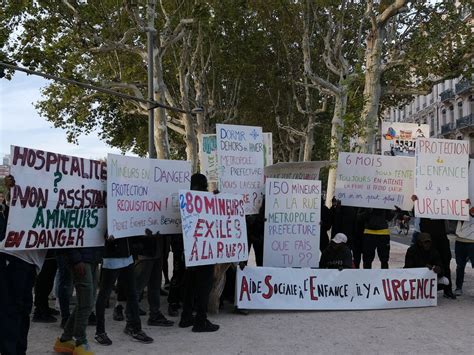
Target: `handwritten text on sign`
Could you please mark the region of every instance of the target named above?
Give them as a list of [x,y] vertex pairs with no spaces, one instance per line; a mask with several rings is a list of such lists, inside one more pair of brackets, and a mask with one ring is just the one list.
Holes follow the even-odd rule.
[[178,194],[180,189],[190,188],[191,164],[185,161],[160,160],[108,154],[108,179],[107,183],[108,193],[108,233],[117,238],[140,235],[144,234],[145,229],[150,229],[153,233],[170,234],[181,233],[181,224],[178,203]]
[[316,310],[347,310],[399,308],[437,306],[437,290],[436,273],[426,268],[378,270],[359,270],[299,269],[289,268],[285,269],[262,267],[247,267],[243,270],[238,270],[236,283],[237,287],[237,307],[245,309]]
[[261,127],[216,124],[217,142],[217,148],[219,168],[219,190],[225,192],[239,194],[243,195],[245,211],[245,214],[257,214],[262,200],[264,189],[264,171],[263,139]]
[[104,236],[106,224],[106,164],[105,162],[15,146],[11,146],[12,163],[11,172],[17,182],[11,192],[11,207],[8,221],[7,234],[4,247],[8,249],[45,249],[102,246],[104,242]]
[[340,200],[344,206],[365,207],[387,209],[393,209],[395,204],[404,210],[411,210],[412,206],[411,197],[413,195],[414,173],[415,162],[413,158],[407,157],[398,157],[351,153],[339,153],[337,170],[336,191],[336,198]]
[[469,220],[469,205],[465,202],[469,196],[468,183],[469,142],[460,140],[434,139],[424,139],[418,138],[416,149],[416,168],[415,191],[418,199],[415,203],[415,216],[438,219],[465,220]]
[[217,152],[217,138],[215,134],[202,134],[202,140],[200,146],[200,169],[201,173],[205,175],[209,182],[218,182],[218,175]]
[[320,181],[288,179],[278,179],[268,178],[266,182],[265,227],[264,250],[264,257],[263,262],[264,266],[285,267],[317,267],[319,263],[319,251],[320,229],[321,185]]
[[244,261],[248,259],[247,231],[246,226],[243,200],[241,195],[227,194],[222,193],[218,194],[186,190],[181,190],[179,196],[184,246],[185,262],[186,266],[191,266]]

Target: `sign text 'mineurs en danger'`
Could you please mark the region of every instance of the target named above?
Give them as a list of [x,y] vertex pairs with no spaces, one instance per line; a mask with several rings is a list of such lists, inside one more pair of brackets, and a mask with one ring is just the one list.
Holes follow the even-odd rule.
[[37,249],[83,247],[103,245],[104,239],[106,216],[106,181],[107,176],[106,163],[102,161],[91,160],[39,150],[12,146],[11,150],[12,160],[11,174],[15,177],[16,184],[11,192],[11,205],[4,248],[9,249]]
[[181,190],[179,199],[182,223],[185,260],[186,266],[192,266],[221,263],[245,261],[248,257],[247,232],[246,228],[244,202],[240,195],[228,194],[216,194],[205,192]]

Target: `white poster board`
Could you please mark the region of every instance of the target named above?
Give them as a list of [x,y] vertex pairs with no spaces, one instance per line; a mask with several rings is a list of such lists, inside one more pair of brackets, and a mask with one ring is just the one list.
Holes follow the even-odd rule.
[[241,195],[221,193],[217,194],[197,191],[181,190],[179,198],[184,246],[185,263],[187,267],[193,266],[244,261],[248,260],[248,252],[247,233],[244,209],[244,203]]
[[219,191],[243,195],[246,214],[257,214],[263,197],[264,187],[264,177],[263,172],[264,166],[263,143],[262,127],[216,124],[217,144],[217,149],[219,169]]
[[469,142],[461,140],[433,139],[424,139],[420,138],[417,141],[416,156],[415,195],[419,198],[415,203],[415,216],[435,219],[458,220],[463,220],[465,221],[469,219],[469,205],[465,202],[469,196],[468,180]]
[[265,166],[264,173],[266,178],[281,178],[290,179],[313,180],[319,180],[319,173],[321,168],[330,165],[330,161],[311,161],[309,162],[282,162],[269,166]]
[[395,205],[400,207],[403,210],[411,210],[413,206],[411,199],[414,189],[414,177],[415,159],[407,157],[398,157],[344,152],[339,154],[336,179],[335,197],[345,206],[376,208],[393,210]]
[[106,188],[107,170],[105,161],[92,160],[39,150],[15,146],[11,146],[11,155],[12,159],[11,172],[15,179],[16,184],[11,192],[11,204],[4,247],[8,249],[50,249],[103,246],[106,227]]
[[430,128],[428,124],[422,124],[398,122],[382,122],[381,130],[382,135],[381,142],[382,155],[397,156],[406,156],[415,157],[416,138],[428,138],[430,135]]
[[202,134],[202,140],[200,146],[200,172],[207,177],[209,183],[214,183],[218,181],[218,174],[217,151],[217,138],[215,134]]
[[153,233],[170,234],[177,234],[181,232],[181,223],[178,202],[179,189],[190,188],[191,166],[190,162],[185,161],[163,160],[133,157],[112,154],[108,154],[107,179],[107,200],[108,210],[107,217],[108,233],[116,238],[144,235],[146,229],[150,229]]
[[265,225],[263,265],[275,267],[318,267],[320,254],[319,246],[320,242],[321,189],[321,181],[277,179],[270,178],[266,180]]
[[236,284],[237,307],[244,309],[303,310],[354,310],[403,308],[437,306],[437,277],[435,273],[427,268],[374,270],[348,269],[343,271],[326,269],[304,269],[257,267],[247,267],[243,270],[238,269]]

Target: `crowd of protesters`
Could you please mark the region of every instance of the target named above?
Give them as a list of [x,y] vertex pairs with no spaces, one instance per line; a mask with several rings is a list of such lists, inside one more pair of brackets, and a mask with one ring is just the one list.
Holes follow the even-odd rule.
[[[169,317],[181,317],[177,325],[182,328],[192,327],[192,332],[215,332],[220,327],[207,319],[209,296],[213,286],[214,264],[185,268],[183,241],[181,235],[161,235],[145,230],[142,236],[115,239],[113,235],[104,235],[104,248],[77,248],[53,250],[33,250],[23,251],[0,249],[0,353],[6,355],[26,354],[31,315],[32,322],[49,323],[58,322],[63,331],[57,338],[53,347],[55,352],[82,355],[93,354],[88,342],[86,326],[96,326],[94,340],[100,345],[109,346],[114,342],[106,330],[105,313],[110,304],[113,309],[113,321],[125,321],[124,333],[134,340],[147,344],[154,340],[142,330],[141,317],[147,314],[139,305],[145,293],[148,304],[148,326],[171,327],[175,324],[165,316],[161,308],[161,297],[167,296]],[[363,268],[370,269],[377,253],[382,268],[389,269],[390,245],[389,222],[401,215],[400,209],[388,210],[344,206],[333,198],[331,208],[321,203],[320,244],[321,253],[320,268],[337,269]],[[445,297],[454,299],[462,294],[465,267],[468,261],[474,262],[474,230],[469,222],[458,222],[455,250],[457,267],[454,293],[451,281],[450,261],[452,256],[444,220],[420,218],[416,220],[414,237],[405,257],[405,268],[428,267],[436,273]],[[247,216],[248,245],[254,250],[257,267],[263,265],[265,206],[264,201],[258,215]],[[9,193],[0,202],[0,243],[5,237],[9,208]],[[233,300],[236,268],[234,264],[227,272],[227,280],[221,299]],[[209,191],[205,175],[193,174],[190,189],[200,191]],[[55,294],[59,304],[59,311],[49,306],[50,293]],[[7,191],[16,184],[13,176],[9,176],[4,180]],[[171,280],[168,274],[168,256],[171,252],[173,268]],[[116,303],[112,305],[110,296],[114,290]],[[72,297],[75,290],[75,305],[71,313]],[[474,207],[469,212],[474,218]],[[246,310],[235,310],[246,315]]]

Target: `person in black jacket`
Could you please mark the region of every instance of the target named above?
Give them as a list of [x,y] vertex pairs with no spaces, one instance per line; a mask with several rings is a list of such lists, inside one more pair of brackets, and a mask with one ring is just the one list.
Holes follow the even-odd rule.
[[389,263],[388,265],[390,250],[390,233],[388,225],[388,221],[392,220],[394,216],[394,211],[382,209],[360,209],[359,216],[364,223],[363,252],[363,265],[364,269],[371,269],[373,260],[375,259],[375,252],[376,250],[381,264],[381,269],[388,269]]
[[321,207],[320,230],[320,250],[321,252],[326,249],[326,248],[329,244],[329,237],[328,233],[332,226],[333,217],[332,215],[332,211],[326,206],[325,201],[322,197],[321,202]]
[[[444,219],[438,219],[420,218],[420,233],[428,233],[431,237],[433,247],[440,255],[442,263],[443,274],[449,281],[448,285],[443,285],[444,297],[451,299],[457,299],[453,292],[452,287],[450,265],[452,255],[449,240],[447,236],[446,228]],[[413,195],[411,200],[415,201],[419,198],[415,195]]]
[[258,214],[254,215],[247,215],[246,218],[248,241],[249,253],[252,246],[253,246],[257,266],[263,266],[263,252],[264,242],[265,208],[265,200],[264,198],[260,207]]
[[322,253],[319,265],[319,268],[324,269],[339,269],[339,270],[352,268],[352,256],[351,251],[347,245],[347,236],[342,233],[337,233],[331,241],[326,249]]
[[417,239],[416,244],[409,247],[406,253],[405,258],[405,263],[404,268],[418,268],[427,267],[435,272],[438,276],[442,276],[443,272],[442,264],[442,260],[440,255],[437,250],[433,248],[431,237],[428,233],[420,233]]
[[[207,311],[209,299],[209,295],[213,285],[214,265],[200,265],[202,266],[187,267],[185,272],[184,281],[184,290],[183,309],[178,327],[185,328],[193,326],[192,332],[213,332],[218,330],[220,326],[210,322],[207,318]],[[206,176],[199,174],[193,174],[191,178],[191,190],[202,191],[208,191],[208,185]],[[193,318],[193,304],[197,315]]]
[[124,238],[116,239],[112,236],[108,236],[105,243],[105,247],[99,292],[96,301],[96,312],[97,320],[95,340],[102,345],[111,345],[112,342],[105,331],[105,319],[104,315],[107,300],[110,296],[113,286],[120,275],[122,275],[126,291],[127,307],[126,305],[127,322],[124,332],[136,340],[143,343],[152,343],[154,340],[143,332],[139,315],[138,295],[136,290],[133,259],[129,242],[129,238]]

